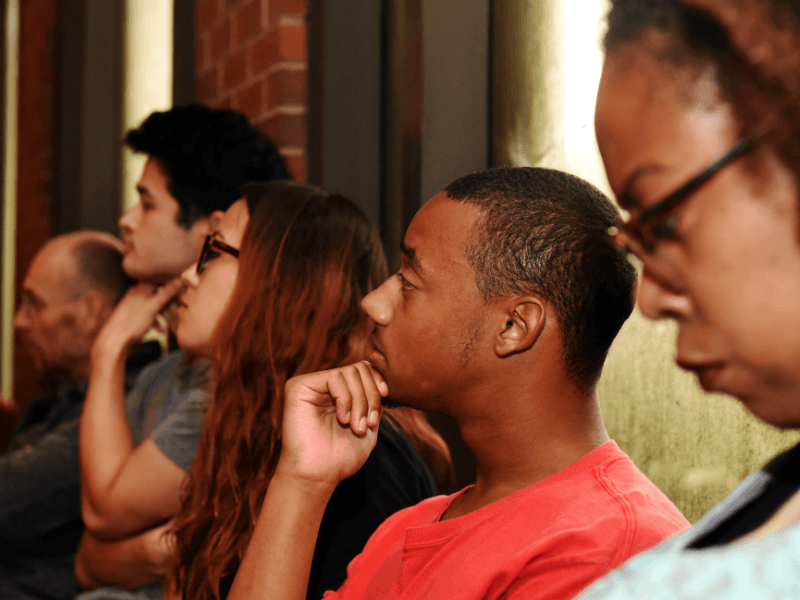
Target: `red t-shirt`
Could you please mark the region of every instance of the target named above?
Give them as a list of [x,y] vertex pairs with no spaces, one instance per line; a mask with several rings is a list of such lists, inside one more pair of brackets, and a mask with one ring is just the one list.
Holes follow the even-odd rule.
[[568,599],[633,555],[688,527],[689,523],[660,490],[646,478],[612,440],[553,475],[471,513],[445,521],[438,520],[457,495],[434,497],[393,515],[370,537],[363,552],[350,562],[347,579],[338,592],[327,592],[323,600],[389,600],[396,599],[489,600],[503,598]]

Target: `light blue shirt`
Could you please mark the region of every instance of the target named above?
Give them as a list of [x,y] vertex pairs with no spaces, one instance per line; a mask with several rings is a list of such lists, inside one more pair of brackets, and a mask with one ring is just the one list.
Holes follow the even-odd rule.
[[716,546],[703,549],[688,549],[696,540],[715,528],[753,498],[759,495],[771,478],[770,473],[760,471],[744,479],[726,499],[716,506],[692,528],[633,558],[582,593],[577,600],[734,600],[751,599],[756,600],[800,599],[800,523],[778,534],[745,544]]

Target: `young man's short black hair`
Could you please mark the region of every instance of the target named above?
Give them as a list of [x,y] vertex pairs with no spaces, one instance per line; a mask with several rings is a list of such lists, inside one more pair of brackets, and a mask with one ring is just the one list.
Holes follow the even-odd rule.
[[285,162],[272,142],[251,125],[242,114],[232,110],[212,110],[197,103],[151,114],[138,128],[127,131],[124,141],[131,149],[157,159],[169,182],[169,190],[180,206],[178,222],[188,228],[199,218],[210,214],[216,210],[226,210],[233,202],[242,197],[241,185],[253,181],[269,181],[289,178]]
[[617,210],[608,198],[592,185],[574,176],[555,170],[539,168],[503,168],[484,171],[460,178],[444,189],[451,199],[479,206],[483,214],[472,233],[466,250],[475,270],[478,287],[487,301],[502,296],[517,296],[534,293],[546,299],[554,308],[562,330],[565,366],[579,389],[588,389],[596,383],[612,341],[632,311],[636,272],[633,266],[609,240],[607,232],[617,219]]

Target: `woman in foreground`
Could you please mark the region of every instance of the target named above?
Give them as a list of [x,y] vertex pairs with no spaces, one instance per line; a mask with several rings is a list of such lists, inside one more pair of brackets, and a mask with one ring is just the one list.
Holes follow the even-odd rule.
[[[596,120],[598,141],[611,186],[631,218],[617,227],[616,240],[644,264],[638,304],[650,319],[672,319],[677,322],[676,363],[695,374],[704,390],[732,395],[761,420],[781,428],[800,428],[800,94],[800,39],[797,3],[774,0],[614,0],[605,41],[607,55],[598,97]],[[732,494],[690,529],[635,559],[585,592],[582,598],[800,598],[800,445],[775,458],[763,469],[745,479]]]
[[[386,278],[386,263],[376,230],[359,208],[342,196],[330,195],[316,187],[289,182],[248,185],[244,198],[232,205],[205,246],[196,269],[192,267],[182,275],[188,288],[181,299],[177,337],[181,347],[213,358],[212,396],[203,439],[189,477],[181,514],[176,519],[177,555],[167,581],[167,595],[195,599],[225,598],[248,543],[280,451],[284,384],[292,375],[325,369],[364,359],[373,325],[360,309],[361,298]],[[376,455],[355,476],[339,485],[324,518],[315,552],[309,598],[318,597],[343,582],[347,564],[362,548],[369,536],[386,517],[435,493],[435,487],[417,449],[444,478],[450,470],[447,447],[419,412],[399,408],[382,419]]]

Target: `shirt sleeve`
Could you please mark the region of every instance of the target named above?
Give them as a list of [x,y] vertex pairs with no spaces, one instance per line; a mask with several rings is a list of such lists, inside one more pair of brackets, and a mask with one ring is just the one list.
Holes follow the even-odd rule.
[[177,409],[167,416],[153,431],[151,436],[158,447],[166,456],[185,471],[189,470],[200,443],[202,436],[205,418],[208,406],[206,389],[191,389],[186,391],[174,392],[181,395]]
[[7,453],[0,458],[0,538],[3,542],[16,543],[37,538],[80,518],[80,496],[78,438],[80,411],[76,410],[76,414],[45,435],[30,447],[24,446],[16,451]]

